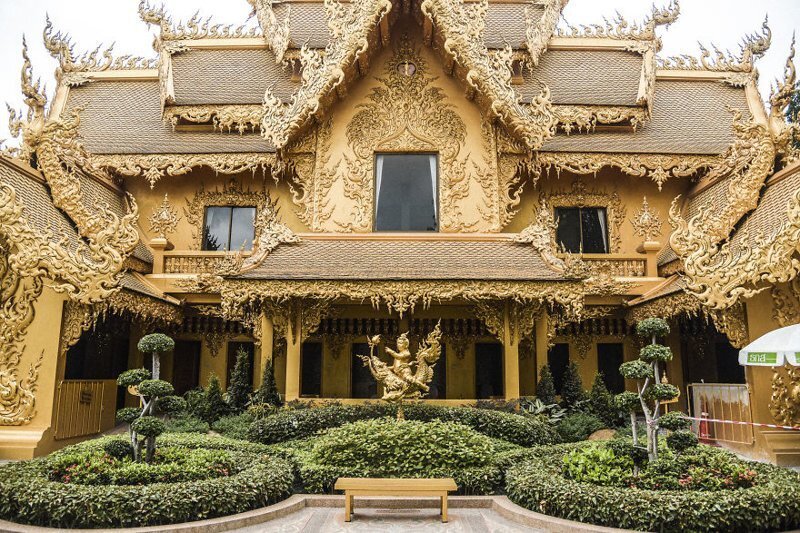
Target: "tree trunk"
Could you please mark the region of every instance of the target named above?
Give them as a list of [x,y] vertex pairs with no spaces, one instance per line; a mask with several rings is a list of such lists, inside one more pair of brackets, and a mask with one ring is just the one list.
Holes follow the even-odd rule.
[[631,424],[633,444],[634,446],[638,446],[638,437],[636,415],[635,411],[630,411]]
[[152,352],[152,379],[158,380],[160,376],[160,356],[158,352]]
[[146,445],[146,452],[145,463],[149,463],[153,461],[155,450],[155,437],[146,437],[145,441]]

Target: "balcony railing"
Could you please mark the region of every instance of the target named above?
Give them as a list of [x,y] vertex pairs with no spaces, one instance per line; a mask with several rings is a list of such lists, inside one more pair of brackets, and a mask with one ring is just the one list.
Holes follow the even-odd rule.
[[[225,260],[230,257],[231,252],[189,251],[170,251],[164,252],[163,267],[163,273],[168,274],[193,274],[214,273]],[[250,254],[246,251],[245,256]]]

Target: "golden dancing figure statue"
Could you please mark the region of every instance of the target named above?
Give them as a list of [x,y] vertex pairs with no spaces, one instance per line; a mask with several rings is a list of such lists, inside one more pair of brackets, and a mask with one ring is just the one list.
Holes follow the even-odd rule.
[[[386,352],[393,357],[393,363],[389,366],[374,354],[375,348],[381,341],[380,334],[367,339],[370,347],[370,356],[359,356],[369,369],[376,380],[384,386],[383,400],[399,403],[406,399],[420,399],[430,390],[428,384],[432,379],[435,365],[441,354],[441,335],[440,322],[434,327],[425,340],[421,341],[415,359],[411,353],[409,347],[410,343],[407,333],[402,334],[397,340],[397,351],[387,347]],[[398,417],[402,418],[402,410],[398,412]]]

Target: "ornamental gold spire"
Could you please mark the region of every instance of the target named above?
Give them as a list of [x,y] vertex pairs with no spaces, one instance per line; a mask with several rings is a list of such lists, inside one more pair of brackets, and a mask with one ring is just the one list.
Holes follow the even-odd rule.
[[646,196],[643,199],[642,207],[635,213],[634,218],[629,220],[634,229],[634,233],[646,241],[655,241],[661,234],[662,220],[657,210],[651,210],[648,202]]

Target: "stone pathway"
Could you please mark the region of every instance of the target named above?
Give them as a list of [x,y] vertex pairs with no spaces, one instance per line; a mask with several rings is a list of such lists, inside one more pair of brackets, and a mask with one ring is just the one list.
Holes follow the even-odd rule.
[[344,523],[344,509],[327,507],[307,507],[288,516],[257,525],[235,530],[242,533],[279,533],[331,533],[348,532],[415,533],[419,532],[432,533],[436,532],[459,533],[533,533],[545,531],[523,526],[505,519],[496,512],[489,509],[450,508],[449,513],[449,522],[445,524],[441,523],[437,509],[361,509],[354,516],[352,522]]

